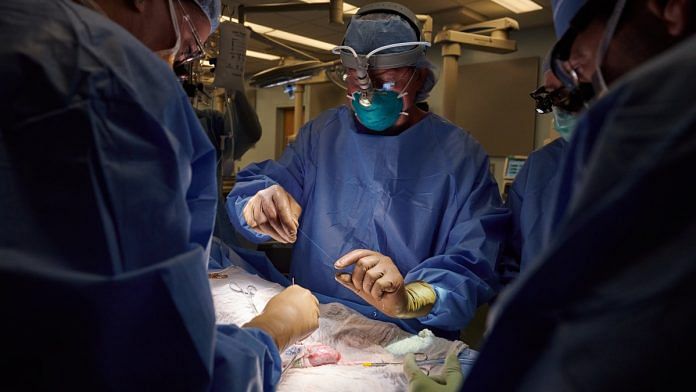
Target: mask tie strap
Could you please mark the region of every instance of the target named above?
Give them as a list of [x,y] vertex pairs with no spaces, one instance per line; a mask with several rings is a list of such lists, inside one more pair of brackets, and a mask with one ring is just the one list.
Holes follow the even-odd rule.
[[416,72],[416,71],[414,68],[414,70],[408,81],[402,90],[402,92],[398,94],[398,98],[402,98],[404,96],[408,95],[408,92],[406,91],[414,77]]
[[596,61],[595,65],[596,69],[595,75],[596,81],[595,93],[600,96],[607,92],[608,88],[604,79],[601,69],[601,65],[615,33],[620,18],[625,7],[626,0],[618,0],[611,16],[609,20],[604,34],[597,50]]

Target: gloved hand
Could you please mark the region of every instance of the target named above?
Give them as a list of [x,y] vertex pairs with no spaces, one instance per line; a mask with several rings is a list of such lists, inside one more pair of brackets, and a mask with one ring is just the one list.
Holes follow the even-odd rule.
[[429,313],[436,299],[435,291],[429,284],[419,281],[409,283],[405,285],[403,277],[391,258],[375,251],[359,249],[347,253],[334,263],[334,267],[339,270],[355,264],[352,274],[344,273],[337,273],[335,277],[337,281],[386,315],[397,318],[412,318],[425,316]]
[[297,285],[292,285],[271,299],[266,305],[263,312],[247,323],[243,327],[261,329],[268,333],[274,340],[280,352],[284,351],[288,346],[307,337],[319,327],[319,313],[318,300],[310,291]]
[[429,376],[422,372],[417,365],[413,354],[407,354],[404,360],[404,371],[409,381],[409,392],[452,392],[459,391],[463,383],[464,379],[457,356],[457,352],[451,352],[446,358],[443,371],[438,375]]
[[262,234],[269,235],[274,239],[282,243],[294,243],[297,238],[297,229],[299,225],[298,220],[301,213],[302,209],[292,196],[279,185],[273,185],[256,193],[247,203],[243,210],[243,216],[249,226],[256,231]]

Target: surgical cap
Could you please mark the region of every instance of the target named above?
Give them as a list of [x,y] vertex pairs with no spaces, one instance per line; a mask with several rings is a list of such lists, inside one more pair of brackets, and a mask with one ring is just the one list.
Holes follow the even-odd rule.
[[221,4],[220,0],[192,0],[203,12],[209,20],[211,27],[211,33],[217,29],[221,15]]
[[588,0],[553,0],[551,5],[553,13],[553,18],[556,35],[556,38],[560,40],[569,28],[573,19]]
[[[364,55],[377,48],[387,45],[397,43],[418,41],[419,39],[416,32],[408,22],[398,15],[383,13],[371,14],[360,17],[354,17],[348,26],[344,38],[344,45],[352,47],[357,53]],[[398,47],[378,52],[382,54],[395,53],[405,51],[413,47]]]
[[[411,25],[401,16],[389,13],[373,13],[362,16],[355,15],[346,29],[343,45],[350,46],[359,54],[364,55],[377,48],[396,43],[420,41],[418,34]],[[435,67],[427,58],[423,57],[413,66],[418,69],[425,68],[429,71],[421,89],[416,96],[416,102],[426,100],[436,81]],[[412,45],[381,50],[378,54],[398,53],[412,49]]]

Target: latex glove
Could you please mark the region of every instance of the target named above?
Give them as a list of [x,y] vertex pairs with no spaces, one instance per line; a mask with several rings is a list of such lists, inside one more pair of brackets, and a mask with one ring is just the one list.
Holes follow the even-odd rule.
[[292,285],[272,298],[266,305],[263,312],[243,326],[247,328],[259,328],[268,333],[274,340],[280,352],[284,351],[288,346],[306,338],[319,327],[319,313],[318,300],[310,291],[298,285]]
[[415,361],[414,354],[406,354],[404,361],[404,371],[409,381],[409,392],[452,392],[459,391],[463,383],[464,378],[456,352],[451,352],[447,357],[442,372],[438,375],[429,376],[421,371]]
[[256,193],[247,203],[243,210],[243,216],[249,226],[254,230],[262,234],[268,235],[277,241],[284,243],[294,243],[297,238],[297,229],[299,225],[298,220],[302,210],[300,206],[290,194],[285,189],[278,185],[273,185]]
[[435,293],[431,286],[424,282],[417,281],[405,285],[403,277],[391,258],[378,252],[364,249],[360,249],[349,252],[334,263],[334,267],[339,270],[355,264],[352,274],[344,273],[337,273],[335,277],[337,281],[386,315],[397,318],[412,318],[426,316],[431,310],[436,298]]

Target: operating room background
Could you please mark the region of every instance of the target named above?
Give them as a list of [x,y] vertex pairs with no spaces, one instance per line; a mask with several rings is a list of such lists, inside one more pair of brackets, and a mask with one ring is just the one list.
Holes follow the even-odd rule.
[[[262,89],[249,88],[247,94],[255,105],[263,131],[262,139],[234,165],[237,171],[250,163],[270,159],[275,159],[280,152],[277,148],[277,138],[282,136],[282,116],[278,115],[279,111],[293,106],[293,102],[281,87]],[[551,25],[526,29],[522,25],[520,31],[511,32],[511,38],[517,41],[518,51],[507,54],[495,54],[463,49],[459,62],[459,66],[533,57],[538,58],[539,63],[537,84],[541,84],[542,80],[541,62],[556,38]],[[306,86],[304,93],[304,108],[305,122],[327,109],[344,102],[345,92],[328,82],[326,83]],[[541,147],[548,138],[557,136],[551,129],[551,116],[537,114],[533,134],[533,143],[534,149]],[[443,84],[438,82],[434,87],[428,100],[431,112],[442,115],[443,101]],[[491,163],[499,187],[502,193],[505,156],[491,156]],[[428,57],[441,71],[442,61],[439,45],[428,50]],[[504,116],[506,108],[493,106],[488,109],[497,115]],[[476,95],[477,91],[461,91],[459,95],[466,94]],[[497,91],[502,96],[509,92]],[[526,96],[521,99],[532,99]]]
[[[270,159],[276,159],[282,152],[283,145],[282,140],[284,131],[283,112],[293,107],[293,101],[282,87],[253,89],[249,87],[246,94],[256,109],[263,131],[261,139],[234,165],[237,171],[250,163]],[[542,84],[543,74],[541,64],[548,50],[552,45],[555,39],[553,28],[549,25],[524,29],[522,25],[520,31],[511,32],[511,38],[517,41],[518,50],[508,54],[496,54],[464,49],[459,60],[459,66],[489,63],[515,59],[534,58],[538,59],[537,76],[537,85]],[[341,104],[345,103],[345,92],[331,83],[327,82],[318,84],[308,84],[304,90],[304,122],[309,121],[323,111]],[[534,139],[524,144],[536,149],[558,135],[552,129],[551,116],[534,114],[535,118],[533,132],[525,132]],[[488,306],[483,306],[461,335],[461,339],[476,350],[482,343]],[[260,246],[281,270],[289,266],[290,248],[284,245],[271,243]],[[443,83],[437,83],[427,101],[432,112],[442,116],[443,110]],[[501,192],[503,192],[503,176],[505,156],[490,156],[490,162]],[[435,46],[428,51],[428,58],[441,72],[442,62],[440,47]],[[506,107],[499,106],[489,106],[487,115],[505,116]],[[478,91],[459,91],[459,97],[467,95],[472,98],[477,95]],[[510,93],[502,90],[493,92],[502,96]],[[530,99],[526,94],[520,100]]]

